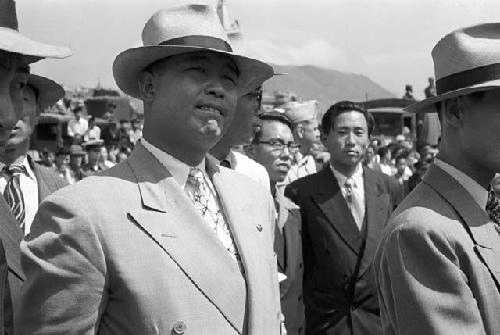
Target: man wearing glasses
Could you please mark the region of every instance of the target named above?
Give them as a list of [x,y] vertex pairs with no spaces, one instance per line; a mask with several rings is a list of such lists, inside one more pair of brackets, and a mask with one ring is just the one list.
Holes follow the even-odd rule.
[[286,279],[280,282],[281,307],[288,335],[303,334],[305,329],[304,318],[304,307],[302,299],[302,286],[303,266],[302,262],[301,221],[299,208],[284,196],[284,181],[290,169],[293,155],[298,152],[299,146],[294,142],[291,120],[282,113],[274,112],[259,114],[259,126],[252,143],[252,151],[254,159],[265,167],[270,177],[270,184],[273,195],[276,210],[275,251],[277,255],[279,272],[285,275]]
[[239,98],[235,114],[227,132],[217,144],[212,149],[210,153],[220,161],[223,166],[230,168],[251,178],[256,181],[268,190],[270,185],[268,173],[264,167],[245,155],[235,149],[236,146],[248,145],[252,138],[253,123],[261,107],[262,95],[262,86],[260,86],[247,94]]
[[304,261],[304,298],[307,334],[330,334],[334,335],[347,334],[382,334],[376,288],[374,278],[370,264],[384,227],[392,211],[394,202],[399,197],[397,183],[390,177],[362,166],[366,149],[370,143],[370,135],[373,129],[373,117],[360,105],[346,101],[331,106],[325,114],[322,121],[322,141],[329,151],[331,156],[330,167],[295,181],[286,187],[285,194],[300,207],[303,228],[302,232]]

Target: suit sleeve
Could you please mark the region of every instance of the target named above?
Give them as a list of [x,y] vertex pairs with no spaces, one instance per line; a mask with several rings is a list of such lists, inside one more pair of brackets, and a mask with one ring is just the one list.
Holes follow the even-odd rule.
[[378,264],[379,268],[377,276],[382,325],[385,334],[412,335],[449,335],[462,334],[473,335],[486,334],[476,302],[472,293],[467,284],[467,278],[460,268],[454,242],[450,242],[444,234],[429,225],[416,224],[410,222],[402,225],[392,232],[385,244]]
[[20,309],[15,325],[17,335],[38,334],[96,334],[98,330],[98,322],[106,300],[106,268],[103,250],[97,233],[90,222],[89,216],[91,212],[82,201],[76,205],[75,201],[59,196],[51,196],[41,205],[33,223],[29,238],[21,243],[21,261],[26,278],[21,294]]
[[10,292],[8,278],[8,267],[4,249],[2,241],[0,239],[0,298],[2,303],[0,306],[0,334],[13,334],[12,305]]

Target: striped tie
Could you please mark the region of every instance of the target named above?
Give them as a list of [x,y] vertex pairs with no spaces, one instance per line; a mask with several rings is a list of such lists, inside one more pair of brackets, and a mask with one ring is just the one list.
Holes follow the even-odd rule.
[[20,185],[20,174],[22,173],[26,174],[27,172],[25,166],[13,165],[11,166],[5,166],[3,170],[10,177],[6,185],[3,195],[17,221],[20,226],[21,230],[24,231],[25,219],[25,207],[24,200]]

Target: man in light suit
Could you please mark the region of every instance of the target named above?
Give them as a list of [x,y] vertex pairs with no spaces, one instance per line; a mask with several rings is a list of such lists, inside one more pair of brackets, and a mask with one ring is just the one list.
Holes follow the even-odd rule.
[[124,51],[115,60],[113,67],[116,83],[126,94],[143,99],[145,112],[143,138],[135,147],[129,159],[102,173],[87,178],[53,194],[43,202],[32,226],[30,237],[21,245],[23,268],[28,279],[23,288],[19,318],[16,324],[17,334],[254,334],[280,334],[279,290],[273,244],[272,204],[264,189],[252,180],[229,169],[217,165],[205,155],[217,141],[232,118],[238,98],[273,75],[273,69],[265,63],[234,54],[214,8],[206,5],[185,5],[158,11],[146,24],[142,35],[145,46]]
[[[432,51],[437,81],[437,95],[407,107],[410,112],[439,112],[442,132],[438,155],[421,182],[401,204],[392,216],[376,254],[374,263],[380,303],[381,317],[384,334],[413,335],[500,334],[500,247],[499,204],[494,194],[487,191],[488,185],[500,167],[500,77],[498,69],[500,62],[500,23],[473,26],[454,31],[440,40]],[[498,214],[489,217],[487,209]]]
[[360,105],[347,101],[342,101],[330,107],[322,119],[323,142],[330,152],[331,161],[329,166],[318,172],[292,182],[285,190],[285,194],[300,207],[302,222],[302,239],[304,262],[304,295],[306,326],[305,334],[326,335],[352,335],[381,334],[381,330],[376,289],[371,266],[374,251],[379,241],[383,229],[399,196],[399,187],[394,179],[386,175],[362,166],[365,151],[370,142],[370,135],[373,129],[373,117]]

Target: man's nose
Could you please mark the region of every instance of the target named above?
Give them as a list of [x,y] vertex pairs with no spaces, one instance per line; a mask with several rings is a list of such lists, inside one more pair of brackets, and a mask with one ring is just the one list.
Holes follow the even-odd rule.
[[222,84],[220,79],[216,78],[212,77],[214,78],[210,78],[209,82],[207,84],[205,91],[207,95],[211,95],[217,98],[221,99],[225,97],[226,92],[224,87]]
[[346,137],[346,144],[352,144],[350,145],[354,144],[354,134],[351,132],[349,132]]

